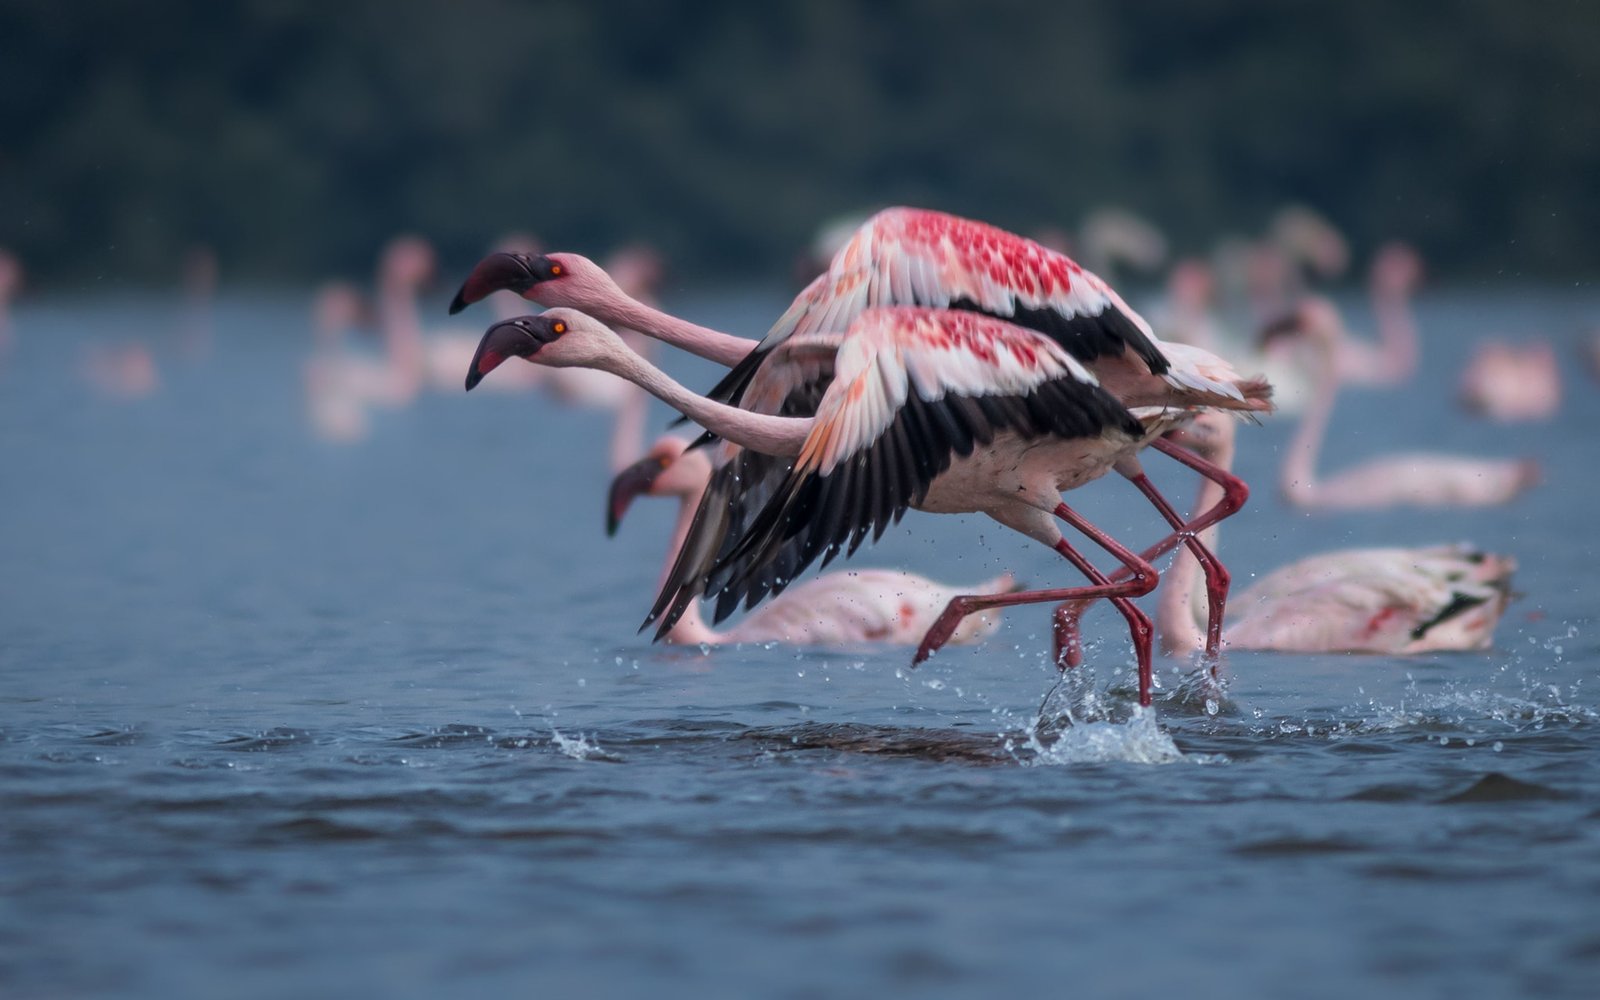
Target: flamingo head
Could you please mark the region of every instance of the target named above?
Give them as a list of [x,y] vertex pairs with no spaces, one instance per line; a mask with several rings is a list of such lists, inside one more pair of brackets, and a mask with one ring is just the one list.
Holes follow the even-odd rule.
[[385,248],[380,263],[380,275],[383,282],[415,289],[431,281],[435,271],[435,257],[431,246],[422,238],[415,236],[400,236],[391,241]]
[[1326,346],[1334,345],[1343,335],[1342,321],[1336,307],[1328,300],[1319,296],[1308,296],[1288,313],[1265,325],[1259,333],[1259,342],[1264,349],[1270,349],[1280,342],[1297,341]]
[[529,315],[499,322],[488,328],[475,353],[465,380],[465,388],[470,391],[490,372],[511,357],[519,357],[549,367],[604,367],[604,361],[623,345],[609,328],[584,314],[572,309],[556,308],[537,315]]
[[567,253],[541,254],[516,251],[494,253],[480,261],[466,279],[449,307],[449,312],[453,315],[496,291],[512,291],[530,301],[546,306],[579,306],[598,289],[604,291],[614,285],[603,269],[582,255]]
[[608,535],[615,534],[621,520],[635,498],[641,495],[660,496],[677,496],[692,504],[697,503],[705,491],[713,472],[708,452],[704,449],[691,449],[685,440],[669,435],[659,439],[642,459],[622,471],[613,479],[608,495],[606,531]]
[[1423,276],[1422,259],[1415,249],[1405,243],[1396,241],[1388,243],[1379,249],[1372,263],[1370,279],[1374,292],[1381,295],[1402,296],[1414,293]]
[[18,258],[4,248],[0,246],[0,300],[7,300],[21,287],[23,276],[22,268]]

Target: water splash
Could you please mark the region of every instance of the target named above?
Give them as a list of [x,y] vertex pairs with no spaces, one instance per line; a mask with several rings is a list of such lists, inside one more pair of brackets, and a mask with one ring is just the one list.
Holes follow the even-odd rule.
[[1083,722],[1065,727],[1054,741],[1047,745],[1041,741],[1036,730],[1028,733],[1028,746],[1035,755],[1025,762],[1028,766],[1050,766],[1113,762],[1152,764],[1167,764],[1185,760],[1204,760],[1209,758],[1185,755],[1159,726],[1155,711],[1137,707],[1126,722],[1119,723],[1107,721]]
[[551,731],[553,745],[563,754],[576,760],[591,760],[616,761],[620,759],[589,740],[581,733],[574,737],[568,737],[552,726]]

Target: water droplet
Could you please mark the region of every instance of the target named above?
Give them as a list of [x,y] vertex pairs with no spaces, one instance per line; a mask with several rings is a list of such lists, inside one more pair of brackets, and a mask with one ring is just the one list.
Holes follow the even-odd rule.
[[1493,751],[1497,753],[1502,752],[1504,748],[1503,742],[1496,740],[1492,746]]

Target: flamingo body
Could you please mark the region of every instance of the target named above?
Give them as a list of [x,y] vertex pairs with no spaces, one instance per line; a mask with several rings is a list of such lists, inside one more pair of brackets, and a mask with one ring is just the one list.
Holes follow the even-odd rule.
[[1490,648],[1495,628],[1509,600],[1514,559],[1479,552],[1463,544],[1420,548],[1377,548],[1348,550],[1312,556],[1276,570],[1234,597],[1232,605],[1240,615],[1227,626],[1226,641],[1231,648],[1296,652],[1347,652],[1397,654]]
[[[709,642],[713,643],[772,642],[799,645],[842,646],[872,644],[917,646],[949,603],[960,594],[1002,594],[1015,588],[1009,573],[966,589],[944,586],[917,575],[901,571],[868,569],[831,572],[800,584],[754,610],[749,616]],[[952,644],[975,644],[991,636],[1000,627],[998,613],[979,614],[964,619],[948,642]],[[668,641],[680,641],[674,633],[669,633]]]
[[1397,454],[1365,462],[1309,484],[1285,483],[1286,493],[1293,504],[1324,510],[1352,510],[1407,506],[1424,508],[1493,506],[1507,503],[1541,480],[1539,464],[1531,459],[1502,460],[1417,452]]
[[1555,351],[1547,341],[1518,346],[1496,340],[1479,345],[1462,376],[1458,398],[1468,411],[1499,422],[1537,421],[1551,419],[1559,409],[1561,401],[1561,382]]

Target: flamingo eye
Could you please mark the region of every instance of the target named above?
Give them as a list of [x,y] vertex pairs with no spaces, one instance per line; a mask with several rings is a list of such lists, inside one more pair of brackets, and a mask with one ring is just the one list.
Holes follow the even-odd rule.
[[558,264],[552,264],[549,269],[552,276],[559,276],[564,273],[564,268]]
[[558,335],[563,334],[567,331],[567,326],[563,321],[558,321],[552,325],[552,332]]

